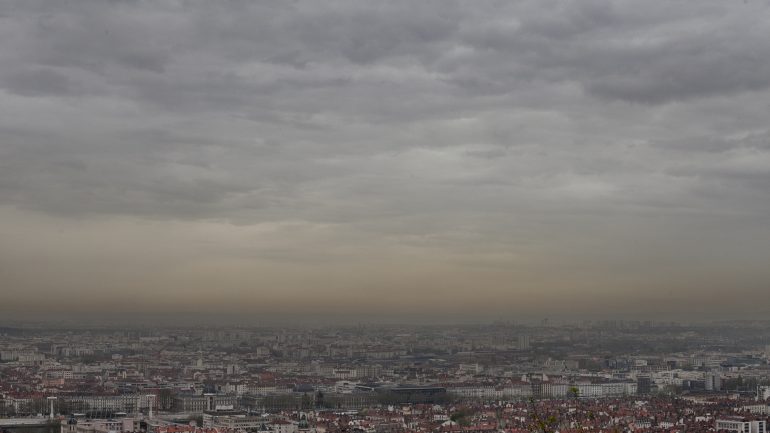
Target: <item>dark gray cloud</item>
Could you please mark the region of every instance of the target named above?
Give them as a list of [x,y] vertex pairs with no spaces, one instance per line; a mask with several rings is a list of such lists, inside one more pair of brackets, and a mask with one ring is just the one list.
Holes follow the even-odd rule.
[[52,70],[46,69],[35,69],[18,72],[14,74],[9,74],[6,78],[5,83],[5,87],[8,91],[22,96],[65,95],[71,92],[71,83],[67,77]]
[[[259,257],[269,261],[315,263],[319,249],[327,260],[405,257],[411,262],[428,261],[424,277],[438,271],[430,263],[468,266],[467,279],[499,290],[512,279],[549,291],[574,287],[665,287],[667,280],[684,291],[694,291],[710,277],[721,284],[729,276],[754,291],[768,275],[756,260],[767,255],[767,217],[770,213],[770,105],[770,5],[765,1],[666,1],[654,2],[591,0],[365,2],[354,0],[277,2],[180,0],[176,1],[8,0],[0,4],[0,208],[38,216],[41,225],[80,219],[121,226],[125,218],[181,226],[193,231],[175,241],[190,243],[204,224],[228,224],[260,241],[245,244],[224,230],[217,253],[236,260]],[[703,253],[731,242],[730,257]],[[553,277],[550,269],[561,267],[575,279]],[[653,281],[645,281],[649,267],[662,270]],[[21,259],[12,247],[6,247],[8,262]],[[341,286],[361,285],[353,276]],[[278,275],[274,281],[301,286]],[[489,270],[512,269],[505,276]]]

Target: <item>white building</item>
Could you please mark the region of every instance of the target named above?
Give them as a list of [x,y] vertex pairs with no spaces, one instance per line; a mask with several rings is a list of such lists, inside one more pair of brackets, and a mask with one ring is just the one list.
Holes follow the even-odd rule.
[[762,420],[748,420],[744,418],[737,417],[733,418],[725,418],[717,419],[715,425],[716,430],[724,430],[739,433],[766,433],[766,421]]

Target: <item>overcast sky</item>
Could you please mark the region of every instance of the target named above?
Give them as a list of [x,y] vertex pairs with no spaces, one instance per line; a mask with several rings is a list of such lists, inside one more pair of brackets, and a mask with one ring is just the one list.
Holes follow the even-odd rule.
[[506,317],[588,315],[687,317],[767,316],[770,311],[770,3],[764,0],[386,1],[0,0],[0,312],[116,310],[345,314],[353,310],[384,314],[420,313]]

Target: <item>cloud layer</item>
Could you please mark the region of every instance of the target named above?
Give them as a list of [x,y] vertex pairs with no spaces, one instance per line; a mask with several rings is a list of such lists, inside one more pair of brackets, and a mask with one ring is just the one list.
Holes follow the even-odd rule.
[[[333,310],[373,304],[398,312],[438,305],[446,311],[504,314],[614,311],[631,314],[674,313],[688,307],[696,313],[762,314],[767,304],[770,244],[770,5],[764,1],[618,1],[598,0],[329,2],[9,0],[0,2],[0,268],[0,287],[15,298],[8,308],[102,305],[117,299],[135,308],[216,308]],[[740,295],[714,302],[703,301],[724,292]]]

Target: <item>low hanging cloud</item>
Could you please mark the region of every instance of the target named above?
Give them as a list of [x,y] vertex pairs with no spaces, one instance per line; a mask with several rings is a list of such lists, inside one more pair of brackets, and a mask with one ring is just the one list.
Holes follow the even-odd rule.
[[[0,208],[7,217],[0,234],[0,285],[18,292],[21,306],[56,290],[94,293],[113,279],[144,275],[126,286],[143,306],[148,293],[168,293],[166,303],[186,294],[192,305],[205,299],[197,282],[213,285],[229,269],[244,273],[243,281],[228,280],[223,291],[235,301],[241,296],[291,303],[279,294],[319,283],[317,299],[359,299],[366,292],[383,301],[390,292],[423,290],[426,301],[448,292],[457,297],[456,310],[469,302],[468,286],[499,301],[500,308],[525,310],[517,301],[548,309],[549,302],[582,293],[649,303],[719,291],[730,284],[750,306],[766,290],[770,172],[767,117],[770,94],[770,6],[764,1],[639,2],[602,0],[317,2],[99,1],[8,0],[0,4]],[[98,257],[99,244],[77,241],[102,236],[120,243],[133,236],[146,242],[106,256],[122,264],[93,280],[87,259],[65,266],[71,256]],[[83,220],[82,237],[65,238],[46,260],[56,272],[32,275],[48,235]],[[143,236],[143,223],[165,227],[179,249],[163,250],[160,237]],[[144,250],[172,271],[125,259]],[[12,234],[24,226],[31,246]],[[403,278],[389,276],[408,266]]]

